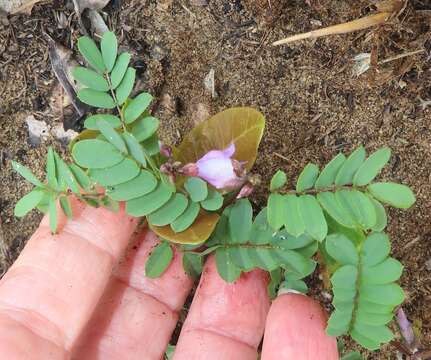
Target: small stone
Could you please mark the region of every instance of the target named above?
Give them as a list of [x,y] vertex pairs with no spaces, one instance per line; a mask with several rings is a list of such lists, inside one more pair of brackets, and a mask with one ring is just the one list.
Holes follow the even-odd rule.
[[196,125],[206,120],[210,117],[210,110],[209,108],[206,104],[202,103],[192,104],[191,109],[192,115],[192,119],[195,125]]
[[215,89],[215,73],[214,69],[210,69],[209,73],[208,73],[204,79],[204,85],[207,91],[211,94],[212,98],[216,98],[217,95]]
[[27,123],[29,134],[29,138],[30,144],[34,146],[38,146],[41,142],[43,140],[47,139],[49,135],[48,127],[46,123],[47,122],[36,120],[32,114],[25,119],[26,124]]
[[429,271],[431,271],[431,259],[430,259],[426,261],[425,264],[425,268]]

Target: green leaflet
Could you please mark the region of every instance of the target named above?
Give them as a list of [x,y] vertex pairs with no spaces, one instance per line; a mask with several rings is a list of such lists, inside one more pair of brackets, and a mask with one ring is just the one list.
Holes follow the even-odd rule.
[[271,193],[268,199],[267,212],[268,222],[271,227],[276,230],[280,229],[284,224],[286,213],[286,203],[285,198],[283,195],[276,193]]
[[220,276],[227,282],[233,282],[238,279],[242,271],[233,263],[229,249],[221,248],[216,251],[215,259],[217,270]]
[[360,167],[356,173],[353,180],[353,184],[357,186],[363,186],[369,184],[380,172],[382,168],[386,165],[390,158],[391,154],[391,150],[387,147],[378,150],[369,156],[365,161]]
[[14,161],[11,161],[12,166],[15,171],[16,171],[23,177],[28,181],[36,186],[40,187],[44,187],[44,184],[39,180],[36,177],[30,170],[29,168]]
[[412,206],[416,200],[415,196],[410,188],[404,185],[390,182],[385,183],[381,182],[369,184],[368,189],[373,197],[382,202],[390,205],[397,208],[406,209]]
[[75,67],[72,72],[73,78],[85,86],[91,89],[103,92],[109,91],[109,85],[105,78],[100,74],[90,69],[83,67]]
[[221,208],[223,204],[223,197],[220,193],[213,189],[208,189],[208,194],[207,198],[200,203],[203,209],[210,211],[215,211]]
[[229,222],[230,236],[233,243],[243,243],[249,239],[249,235],[252,225],[252,221],[253,211],[249,199],[240,199],[234,203],[231,207],[229,218]]
[[185,230],[191,226],[194,222],[199,214],[200,210],[200,208],[199,204],[189,201],[188,207],[187,207],[183,213],[170,224],[171,228],[174,232],[181,232]]
[[97,126],[101,133],[106,139],[106,140],[117,148],[121,153],[126,154],[128,153],[126,145],[123,138],[114,128],[111,124],[103,120],[98,120],[97,122]]
[[131,57],[132,56],[128,53],[121,53],[123,54],[119,55],[117,59],[114,67],[110,75],[111,79],[111,84],[113,89],[116,89],[119,85],[123,79],[128,67]]
[[109,123],[113,128],[117,128],[121,126],[121,120],[116,116],[109,114],[97,114],[89,117],[85,119],[84,126],[88,129],[95,130],[99,130],[99,128],[97,124],[99,121],[105,121]]
[[122,154],[112,145],[108,142],[96,139],[90,139],[88,140],[82,140],[77,142],[73,147],[72,152],[72,156],[77,165],[85,168],[96,169],[101,169],[113,166],[121,162],[124,158]]
[[61,196],[59,199],[60,205],[63,211],[69,220],[73,218],[73,215],[71,205],[68,197],[64,196]]
[[55,157],[56,167],[58,175],[59,183],[65,183],[70,190],[74,193],[76,194],[80,194],[80,185],[75,176],[71,170],[65,162],[60,158],[58,154],[55,153]]
[[184,186],[190,197],[193,202],[198,202],[202,201],[206,199],[208,195],[208,190],[207,183],[203,180],[197,177],[188,177],[185,182]]
[[343,266],[337,269],[331,277],[331,281],[333,288],[334,298],[333,303],[335,310],[329,319],[327,331],[330,335],[337,336],[348,333],[363,346],[371,350],[376,349],[383,343],[390,341],[393,335],[385,325],[393,316],[393,309],[403,301],[404,295],[400,287],[394,283],[401,276],[402,266],[398,261],[388,257],[389,251],[389,241],[386,235],[382,233],[373,233],[366,238],[360,250],[356,249],[352,241],[343,235],[335,234],[328,236],[326,240],[326,251]]
[[319,170],[318,166],[312,163],[310,163],[305,166],[303,170],[299,176],[296,186],[296,191],[298,192],[302,192],[313,187],[317,178],[319,171]]
[[356,222],[352,218],[347,210],[343,208],[337,200],[333,192],[322,192],[317,194],[317,199],[320,204],[325,211],[338,223],[346,227],[351,228],[356,228]]
[[363,360],[363,358],[359,352],[355,351],[351,352],[342,356],[341,360]]
[[183,256],[182,261],[184,270],[188,276],[194,279],[198,278],[202,272],[204,257],[197,254],[187,252],[183,254]]
[[151,192],[156,188],[157,184],[157,180],[151,172],[145,170],[141,170],[139,175],[127,182],[112,186],[107,188],[107,195],[113,199],[119,201],[125,201],[140,197],[147,194]]
[[321,208],[314,196],[308,195],[303,195],[299,197],[299,205],[300,213],[303,219],[308,219],[305,221],[305,226],[306,232],[314,238],[319,241],[323,241],[327,234],[328,229],[326,221]]
[[40,203],[44,196],[44,191],[40,189],[37,188],[25,195],[16,203],[14,211],[14,215],[17,217],[22,217],[24,216],[33,209]]
[[151,213],[162,207],[166,203],[167,203],[172,196],[172,191],[170,187],[166,185],[162,182],[159,182],[155,190],[145,195],[127,201],[126,206],[126,211],[128,214],[136,217],[149,215]]
[[380,232],[384,230],[387,224],[387,217],[385,209],[381,203],[374,199],[370,197],[370,199],[373,204],[375,208],[376,218],[376,223],[372,228],[373,231]]
[[154,117],[149,116],[145,117],[142,117],[135,121],[132,126],[131,131],[133,135],[137,138],[137,140],[141,142],[150,138],[155,134],[159,126],[159,120]]
[[144,167],[146,167],[147,163],[144,151],[141,145],[138,141],[132,134],[125,132],[122,135],[127,147],[127,149],[130,154],[138,163]]
[[336,200],[344,211],[358,226],[364,229],[370,229],[374,227],[376,223],[377,219],[376,211],[375,207],[370,198],[361,192],[356,190],[340,190],[335,193],[335,198]]
[[156,278],[161,276],[166,269],[167,269],[173,258],[173,252],[171,247],[169,243],[165,241],[163,241],[154,248],[147,260],[145,266],[145,276],[152,278]]
[[157,210],[149,215],[148,218],[149,223],[156,226],[164,226],[170,224],[174,221],[186,210],[188,203],[188,199],[184,195],[180,193],[175,193],[170,199],[170,200]]
[[335,180],[335,184],[339,186],[342,185],[351,184],[354,176],[356,172],[365,160],[366,153],[364,148],[361,145],[360,147],[350,154],[350,155],[342,165],[339,170],[336,176]]
[[129,124],[133,122],[147,109],[150,104],[152,100],[152,96],[150,94],[146,93],[142,93],[137,96],[130,102],[126,108],[124,113],[125,121],[128,125]]
[[286,195],[285,198],[285,203],[286,211],[284,223],[285,227],[288,232],[294,236],[298,236],[304,233],[305,229],[304,219],[302,218],[299,207],[299,198],[295,195]]
[[56,204],[56,194],[52,193],[49,200],[48,209],[49,217],[50,229],[53,234],[57,232],[58,220],[58,214]]
[[159,140],[156,133],[153,136],[148,139],[143,141],[142,144],[143,147],[148,155],[151,156],[158,154],[160,150],[159,141]]
[[117,56],[118,43],[115,35],[113,32],[107,31],[103,35],[101,42],[101,51],[104,64],[108,72],[111,72],[114,66]]
[[91,89],[89,88],[85,88],[78,91],[77,95],[79,99],[84,103],[94,107],[106,109],[112,109],[116,106],[114,101],[108,93]]
[[69,167],[77,182],[81,188],[87,192],[91,190],[91,181],[87,174],[78,166],[74,164],[70,164]]
[[344,163],[346,159],[345,154],[340,153],[330,161],[324,168],[317,179],[315,183],[315,189],[321,189],[333,185],[336,177],[341,167]]
[[116,95],[117,103],[119,105],[121,105],[127,100],[131,93],[133,89],[135,81],[136,74],[136,70],[132,68],[129,67],[126,72],[121,82],[115,91]]
[[56,166],[54,152],[52,148],[53,147],[49,147],[46,162],[46,173],[48,186],[56,190],[58,189],[58,183]]
[[336,233],[329,235],[326,239],[326,250],[330,256],[338,262],[343,265],[357,265],[359,259],[357,251],[354,245],[349,238],[348,239],[345,235]]
[[91,38],[87,37],[80,37],[78,40],[78,48],[80,52],[89,64],[99,72],[102,73],[105,71],[105,65],[101,54],[95,42]]
[[140,172],[140,170],[136,162],[127,158],[119,163],[113,166],[108,168],[98,169],[90,169],[90,175],[95,181],[101,185],[106,187],[120,184],[125,183],[137,177]]
[[287,177],[284,171],[280,170],[278,170],[274,175],[271,180],[270,185],[270,190],[271,192],[276,190],[284,186],[285,185],[287,181]]

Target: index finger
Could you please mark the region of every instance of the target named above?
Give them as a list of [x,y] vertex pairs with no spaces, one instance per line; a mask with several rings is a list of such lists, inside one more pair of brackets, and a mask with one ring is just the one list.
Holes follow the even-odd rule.
[[70,349],[90,317],[109,280],[113,267],[117,262],[136,226],[137,220],[126,215],[123,206],[117,214],[107,210],[87,207],[75,200],[74,205],[74,219],[70,221],[60,220],[64,225],[59,234],[51,235],[46,217],[28,242],[24,250],[10,269],[0,281],[0,342],[2,344],[1,333],[8,331],[1,328],[12,321],[18,329],[29,329],[40,338],[47,340],[58,348]]

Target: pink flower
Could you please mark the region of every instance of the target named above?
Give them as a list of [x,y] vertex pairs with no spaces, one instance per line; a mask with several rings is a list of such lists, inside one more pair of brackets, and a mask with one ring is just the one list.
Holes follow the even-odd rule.
[[214,150],[210,151],[201,158],[194,164],[193,163],[187,164],[183,167],[182,172],[184,175],[197,176],[203,179],[216,188],[230,191],[237,189],[242,186],[245,181],[245,173],[243,163],[231,158],[235,152],[235,146],[232,142],[225,150]]

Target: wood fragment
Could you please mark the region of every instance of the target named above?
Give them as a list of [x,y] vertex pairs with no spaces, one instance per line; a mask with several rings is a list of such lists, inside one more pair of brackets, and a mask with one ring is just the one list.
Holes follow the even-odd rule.
[[300,40],[309,39],[313,39],[325,36],[348,33],[369,28],[374,26],[383,24],[391,17],[392,13],[388,12],[383,12],[354,20],[352,21],[312,31],[291,36],[273,43],[273,46],[276,46],[293,42]]

